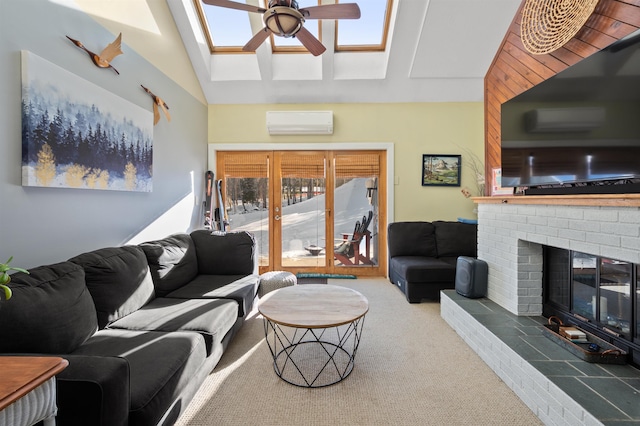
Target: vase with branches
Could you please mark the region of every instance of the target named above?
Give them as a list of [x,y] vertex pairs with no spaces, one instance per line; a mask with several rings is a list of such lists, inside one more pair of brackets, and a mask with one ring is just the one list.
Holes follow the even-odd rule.
[[461,189],[462,194],[467,198],[474,196],[483,196],[485,192],[485,186],[484,163],[477,155],[467,148],[459,147],[468,155],[463,162],[463,167],[467,167],[472,172],[475,179],[475,187],[473,191],[467,187]]

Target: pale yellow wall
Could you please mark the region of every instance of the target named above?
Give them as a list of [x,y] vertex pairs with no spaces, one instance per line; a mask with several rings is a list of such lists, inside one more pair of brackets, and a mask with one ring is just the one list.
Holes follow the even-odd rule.
[[[209,143],[264,143],[267,150],[269,143],[325,143],[372,142],[393,143],[395,159],[394,165],[397,182],[395,186],[394,221],[417,220],[455,220],[459,217],[475,218],[473,202],[462,195],[459,187],[422,187],[421,182],[422,154],[462,154],[462,186],[475,190],[475,179],[470,169],[465,166],[470,159],[469,151],[480,159],[484,159],[483,126],[483,103],[410,103],[388,104],[341,104],[209,105],[209,122],[208,137]],[[325,136],[269,136],[265,122],[265,112],[271,110],[332,110],[334,114],[334,134]]]

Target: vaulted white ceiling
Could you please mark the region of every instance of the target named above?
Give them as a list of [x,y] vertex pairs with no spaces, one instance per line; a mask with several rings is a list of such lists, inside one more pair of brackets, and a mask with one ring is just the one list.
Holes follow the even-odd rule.
[[[317,58],[309,54],[273,54],[267,41],[253,54],[211,54],[204,35],[192,0],[168,0],[169,6],[208,104],[313,103],[390,102],[453,102],[482,101],[484,77],[522,0],[394,0],[387,50],[383,52],[333,52],[334,21],[322,20],[323,42],[328,50]],[[246,0],[250,4],[258,5],[257,0]],[[330,4],[335,0],[324,0],[322,4]],[[261,25],[259,16],[255,25]]]

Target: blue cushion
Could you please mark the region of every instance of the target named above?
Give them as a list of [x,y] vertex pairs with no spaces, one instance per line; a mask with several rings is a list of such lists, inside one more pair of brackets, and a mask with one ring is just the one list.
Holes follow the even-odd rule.
[[458,222],[469,224],[473,224],[477,225],[478,224],[478,220],[476,219],[472,219],[460,218],[460,217],[456,220],[458,220]]

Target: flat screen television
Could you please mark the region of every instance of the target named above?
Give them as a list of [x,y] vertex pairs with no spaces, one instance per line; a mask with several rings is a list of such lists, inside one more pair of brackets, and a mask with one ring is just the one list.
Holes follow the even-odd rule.
[[501,167],[503,187],[526,187],[525,193],[603,193],[640,192],[640,29],[506,102],[501,107]]

